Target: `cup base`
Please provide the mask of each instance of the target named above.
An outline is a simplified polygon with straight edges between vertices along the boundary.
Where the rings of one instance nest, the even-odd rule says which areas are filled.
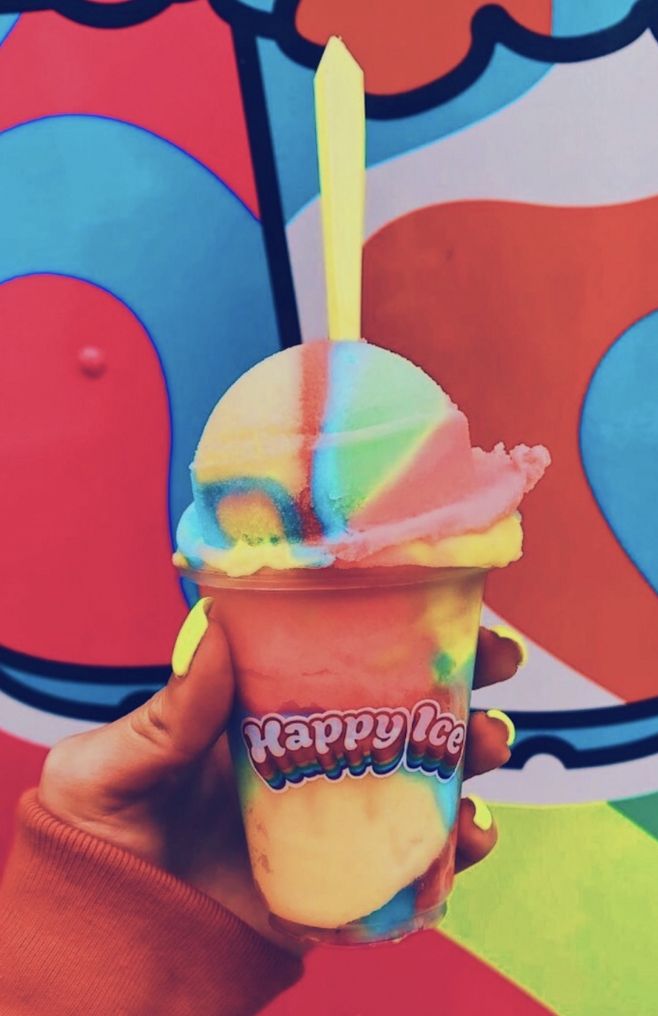
[[[435,928],[443,919],[447,911],[447,904],[445,900],[440,905],[418,914],[396,925],[379,928],[363,921],[356,921],[351,924],[333,929],[312,927],[298,924],[270,914],[269,921],[274,929],[296,939],[327,945],[363,945],[402,940],[410,934],[430,928]]]

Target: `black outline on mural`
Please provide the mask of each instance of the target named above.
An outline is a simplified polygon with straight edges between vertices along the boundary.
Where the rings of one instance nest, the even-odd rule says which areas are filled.
[[[448,101],[471,87],[488,68],[497,44],[518,55],[544,63],[554,64],[580,62],[608,55],[629,45],[648,29],[658,38],[658,7],[655,0],[638,0],[621,20],[609,27],[580,35],[570,36],[543,35],[524,27],[500,5],[484,3],[471,20],[471,46],[461,62],[446,73],[415,89],[388,95],[366,94],[366,113],[371,119],[396,119],[428,110]],[[275,0],[273,11],[269,13],[246,7],[240,0],[209,0],[212,7],[224,20],[259,37],[272,39],[292,60],[311,69],[316,68],[324,48],[300,36],[295,27],[295,16],[301,0]]]
[[[39,658],[0,646],[0,690],[14,699],[30,706],[58,715],[79,719],[101,722],[112,721],[134,708],[152,695],[155,686],[163,686],[170,677],[171,669],[166,665],[124,666],[110,666],[67,663]],[[5,666],[24,673],[26,682],[32,676],[42,679],[110,688],[117,685],[132,686],[116,705],[72,699],[56,693],[38,691],[6,671]]]
[[[275,156],[256,36],[242,27],[234,26],[232,32],[253,169],[259,205],[259,213],[267,259],[279,334],[279,343],[282,348],[300,344],[302,339],[290,259],[288,251],[284,215]]]
[[[113,29],[131,27],[146,22],[175,4],[190,2],[190,0],[121,0],[115,3],[99,3],[92,0],[64,0],[52,2],[48,0],[19,0],[18,5],[9,0],[0,0],[0,14],[24,14],[50,11],[56,13],[80,25],[105,29]]]
[[[37,677],[70,682],[114,684],[147,683],[151,684],[167,682],[171,672],[170,667],[166,665],[110,666],[112,665],[69,663],[46,659],[23,653],[0,645],[0,667],[6,666]]]
[[[548,755],[558,759],[566,769],[596,767],[637,760],[658,754],[658,733],[639,740],[602,748],[576,749],[561,738],[546,735],[526,739],[512,750],[511,757],[505,765],[506,769],[521,770],[531,758],[540,755]]]
[[[585,34],[570,36],[545,35],[525,28],[499,4],[484,4],[473,16],[471,24],[471,46],[461,62],[445,74],[413,90],[391,95],[367,95],[367,109],[369,117],[389,119],[410,115],[436,106],[456,96],[472,85],[486,69],[497,45],[530,59],[551,64],[578,62],[608,55],[627,46],[648,29],[658,38],[658,7],[655,0],[637,0],[624,17],[614,25]],[[219,16],[241,32],[274,40],[291,59],[310,68],[315,68],[322,52],[321,46],[301,37],[295,29],[295,16],[300,0],[275,0],[272,12],[260,11],[236,0],[209,0],[210,5]],[[80,24],[100,28],[123,28],[143,23],[170,7],[190,0],[122,0],[116,3],[99,3],[92,0],[18,0],[0,0],[0,14],[19,14],[50,10]]]
[[[136,708],[152,696],[155,690],[152,686],[148,688],[138,683],[126,693],[116,705],[108,705],[103,703],[69,699],[62,696],[27,688],[24,684],[9,674],[0,666],[0,691],[16,701],[47,713],[64,717],[101,723],[111,722]],[[127,668],[128,678],[125,683],[130,683],[130,678],[135,672],[133,668]],[[90,686],[94,681],[80,681]]]
[[[519,733],[537,732],[526,737],[512,748],[511,758],[506,764],[506,768],[521,770],[532,756],[546,754],[555,757],[568,769],[606,765],[648,757],[658,752],[658,696],[612,706],[560,711],[512,711],[508,713]],[[608,747],[579,749],[568,743],[559,732],[569,730],[598,728],[607,732],[618,725],[656,719],[656,732],[640,739],[627,741]]]
[[[164,685],[170,676],[170,668],[166,666],[111,667],[99,665],[70,664],[39,659],[19,652],[0,647],[0,691],[25,704],[57,715],[98,722],[108,722],[120,717],[150,697],[154,685]],[[568,769],[615,764],[643,758],[658,753],[658,732],[643,738],[603,748],[578,749],[550,730],[561,731],[572,729],[597,728],[609,730],[618,725],[655,718],[658,726],[658,697],[612,706],[560,711],[530,712],[509,712],[519,734],[536,730],[512,748],[512,755],[505,767],[520,771],[533,756],[547,754],[556,758]],[[116,706],[93,702],[76,702],[58,695],[34,690],[3,669],[2,664],[41,678],[111,687],[117,684],[135,684]]]

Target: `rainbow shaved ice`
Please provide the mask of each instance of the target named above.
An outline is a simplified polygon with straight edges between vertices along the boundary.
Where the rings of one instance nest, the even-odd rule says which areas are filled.
[[[498,568],[521,557],[522,532],[517,509],[523,496],[535,486],[550,461],[546,448],[520,445],[507,453],[501,444],[488,452],[471,447],[467,418],[431,378],[405,358],[364,341],[339,343],[322,340],[287,349],[255,365],[228,390],[209,418],[192,464],[193,503],[182,516],[177,533],[179,566],[243,577],[263,569],[342,568],[404,565]]]
[[[320,340],[280,352],[253,367],[223,396],[207,422],[191,468],[194,500],[179,522],[175,564],[216,599],[216,613],[227,631],[238,682],[231,740],[253,873],[269,911],[288,925],[316,933],[337,928],[337,941],[374,941],[424,926],[443,906],[452,881],[465,732],[485,573],[519,558],[523,545],[519,503],[540,479],[550,460],[545,447],[472,449],[466,417],[431,378],[405,358],[363,341],[335,342]]]

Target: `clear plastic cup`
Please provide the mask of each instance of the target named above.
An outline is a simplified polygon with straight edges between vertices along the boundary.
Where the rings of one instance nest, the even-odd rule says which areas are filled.
[[[229,734],[253,875],[274,925],[300,937],[332,943],[365,943],[396,938],[439,922],[453,881],[457,819],[471,686],[486,571],[473,569],[430,569],[417,567],[279,572],[234,579],[216,574],[185,571],[217,605],[215,610],[226,630],[235,669],[237,693]]]

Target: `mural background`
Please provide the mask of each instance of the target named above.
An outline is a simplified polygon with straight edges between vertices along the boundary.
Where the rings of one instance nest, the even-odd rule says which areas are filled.
[[[0,851],[7,851],[15,799],[36,780],[48,744],[130,708],[166,679],[171,646],[187,600],[169,565],[172,529],[189,496],[187,467],[206,415],[231,382],[262,355],[325,332],[311,81],[327,35],[341,33],[366,70],[369,174],[364,285],[365,335],[412,358],[440,381],[468,414],[477,443],[546,442],[555,464],[524,512],[528,537],[524,560],[490,581],[486,617],[515,625],[531,644],[530,663],[508,687],[478,694],[477,705],[505,707],[517,722],[518,738],[510,766],[473,787],[493,801],[502,836],[493,858],[461,878],[443,930],[377,950],[317,951],[302,983],[268,1009],[269,1013],[375,1014],[434,999],[453,1014],[471,1014],[486,1000],[490,1011],[569,1016],[654,1015],[658,975],[647,959],[658,947],[658,609],[658,542],[655,537],[658,338],[658,14],[654,2],[619,0],[511,0],[499,7],[476,2],[287,0],[92,3],[74,0],[18,14],[16,0],[0,0],[0,457],[3,551],[0,569]]]

